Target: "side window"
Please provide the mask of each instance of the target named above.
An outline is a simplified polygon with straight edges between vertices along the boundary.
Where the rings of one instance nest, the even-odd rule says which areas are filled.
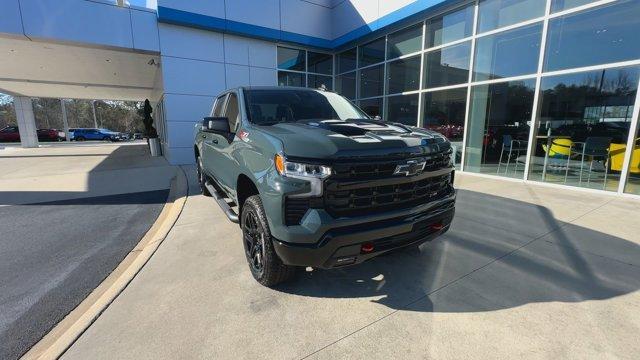
[[[240,119],[239,116],[239,106],[237,96],[235,93],[230,93],[228,101],[225,115],[229,120],[229,125],[231,132],[235,132],[237,124]]]
[[[222,112],[224,107],[225,99],[227,95],[226,94],[217,98],[216,102],[215,103],[212,116],[215,117],[222,117]]]

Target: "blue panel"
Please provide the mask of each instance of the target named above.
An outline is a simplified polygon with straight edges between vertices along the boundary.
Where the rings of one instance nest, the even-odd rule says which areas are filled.
[[[227,32],[235,34],[243,35],[247,35],[258,38],[270,40],[276,40],[276,41],[280,39],[280,30],[255,25],[251,24],[243,23],[230,20],[226,20],[226,27]],[[225,21],[221,19],[219,20]]]
[[[160,22],[193,27],[208,30],[225,31],[226,27],[226,21],[223,19],[175,9],[158,6],[158,18]]]
[[[328,49],[332,49],[333,45],[331,40],[324,39],[301,34],[294,33],[286,31],[281,31],[281,40],[283,41],[301,44],[309,46]]]
[[[445,7],[464,2],[464,0],[418,0],[370,23],[353,30],[335,39],[331,40],[305,35],[239,22],[158,6],[158,18],[161,22],[193,27],[210,30],[226,32],[274,41],[282,41],[331,50],[347,45],[373,33],[381,33],[389,27],[399,27],[405,24],[421,20],[429,12],[433,12]]]

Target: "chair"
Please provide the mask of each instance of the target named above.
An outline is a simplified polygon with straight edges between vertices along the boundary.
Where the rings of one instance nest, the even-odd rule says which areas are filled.
[[[520,151],[524,151],[526,154],[528,142],[523,140],[514,140],[511,135],[506,134],[503,135],[503,139],[499,162],[498,165],[497,173],[500,173],[500,168],[503,163],[503,157],[506,151],[508,153],[507,156],[505,169],[504,173],[506,174],[511,161],[513,159],[513,155],[515,152],[516,158],[514,170],[514,175],[517,171],[518,162],[517,159],[520,155]]]
[[[612,139],[611,137],[589,137],[583,142],[574,142],[571,148],[571,156],[580,156],[580,164],[579,185],[581,184],[583,175],[585,158],[589,157],[589,170],[587,184],[590,183],[591,174],[593,170],[593,162],[598,158],[602,158],[604,161],[605,172],[603,184],[603,188],[605,189],[608,175],[610,156],[610,147]],[[565,177],[565,182],[566,184],[569,166],[567,166]]]
[[[560,158],[564,159],[570,156],[570,150],[573,143],[571,139],[562,138],[558,138],[552,140],[551,146],[547,150],[547,144],[542,144],[543,150],[548,153],[549,158]]]
[[[609,149],[610,153],[610,169],[613,171],[617,171],[621,172],[623,167],[626,148],[626,144],[612,143]],[[629,172],[635,174],[640,174],[640,145],[638,145],[640,138],[636,138],[635,141],[636,145],[635,145],[632,153],[631,162],[629,168]]]

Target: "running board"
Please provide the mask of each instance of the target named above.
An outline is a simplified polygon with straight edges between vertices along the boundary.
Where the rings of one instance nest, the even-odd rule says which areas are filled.
[[[205,186],[212,196],[216,202],[220,207],[230,221],[235,223],[239,223],[239,217],[229,205],[226,201],[224,197],[216,190],[214,186],[207,181],[205,184]]]

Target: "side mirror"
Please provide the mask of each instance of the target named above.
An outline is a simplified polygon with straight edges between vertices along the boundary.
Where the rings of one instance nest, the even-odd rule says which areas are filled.
[[[228,118],[224,117],[205,117],[203,120],[202,129],[203,131],[210,132],[219,133],[225,135],[230,133],[229,123]]]

